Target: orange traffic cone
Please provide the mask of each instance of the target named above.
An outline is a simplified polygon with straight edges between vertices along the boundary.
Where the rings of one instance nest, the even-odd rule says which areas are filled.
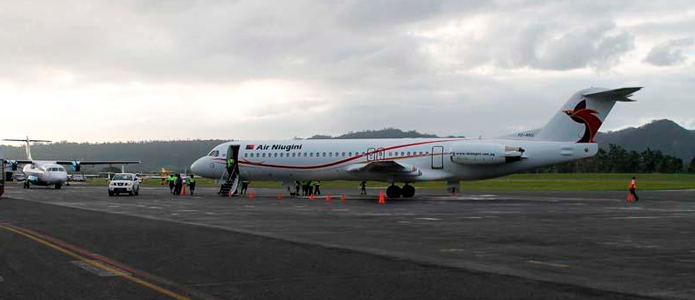
[[[186,185],[183,185],[182,187],[181,196],[186,196],[187,194],[186,189]]]
[[[346,198],[344,194],[342,194],[340,200],[341,202],[345,202]]]
[[[250,200],[254,200],[255,198],[255,192],[252,191],[248,193],[249,197]]]
[[[628,193],[627,198],[627,203],[630,203],[634,202],[634,195],[633,197],[632,193]]]
[[[385,204],[385,196],[383,190],[381,190],[379,196],[378,204],[383,204],[381,205]]]
[[[280,192],[279,191],[277,198],[278,200],[282,200],[283,198],[283,194]]]
[[[314,200],[315,198],[314,194],[312,194],[314,193],[310,194],[309,199],[310,200]]]
[[[329,194],[327,194],[325,198],[325,202],[331,202],[332,198],[333,197]]]

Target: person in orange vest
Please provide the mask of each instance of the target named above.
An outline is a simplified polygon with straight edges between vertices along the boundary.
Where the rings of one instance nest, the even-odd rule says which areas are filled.
[[[636,178],[637,177],[633,176],[631,181],[629,185],[629,191],[630,193],[634,198],[636,202],[639,201],[639,198],[636,193]]]

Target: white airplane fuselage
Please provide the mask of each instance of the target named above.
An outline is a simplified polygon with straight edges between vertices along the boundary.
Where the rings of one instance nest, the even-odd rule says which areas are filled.
[[[65,184],[68,180],[68,175],[64,167],[53,162],[49,161],[34,161],[33,163],[23,166],[22,170],[26,176],[26,180],[32,184],[44,186],[55,185],[59,186]]]
[[[354,140],[299,140],[277,141],[244,141],[223,143],[214,148],[208,156],[202,157],[192,164],[191,169],[195,174],[209,178],[219,179],[225,173],[225,163],[227,152],[231,145],[239,145],[239,170],[241,178],[249,180],[273,180],[284,181],[307,180],[364,180],[394,182],[412,182],[445,180],[450,181],[486,179],[592,156],[598,152],[598,144],[580,144],[572,142],[558,142],[500,139],[483,139],[443,138],[441,139],[376,139]],[[393,161],[412,168],[412,172],[399,172],[388,174],[380,172],[361,172],[358,168],[366,163]],[[525,149],[518,160],[505,162],[503,147]]]

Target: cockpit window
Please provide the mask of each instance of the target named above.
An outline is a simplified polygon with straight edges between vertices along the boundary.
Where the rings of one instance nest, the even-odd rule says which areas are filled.
[[[218,150],[215,150],[211,151],[208,155],[208,156],[215,157],[219,156],[219,152]]]

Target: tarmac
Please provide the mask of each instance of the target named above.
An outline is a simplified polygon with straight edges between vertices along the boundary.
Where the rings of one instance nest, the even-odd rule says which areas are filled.
[[[695,299],[695,190],[642,192],[638,204],[628,206],[625,202],[626,192],[499,192],[477,193],[466,192],[453,196],[437,190],[420,190],[414,199],[388,200],[382,205],[377,203],[378,191],[370,188],[368,196],[359,196],[357,190],[324,189],[324,195],[311,200],[306,197],[277,197],[282,189],[249,189],[256,194],[252,200],[249,196],[219,197],[212,188],[199,188],[194,196],[173,196],[166,187],[143,187],[139,196],[108,197],[106,187],[74,185],[57,190],[43,188],[21,189],[21,185],[10,184],[0,202],[0,299],[440,299]],[[325,193],[331,193],[333,199],[326,201]]]

